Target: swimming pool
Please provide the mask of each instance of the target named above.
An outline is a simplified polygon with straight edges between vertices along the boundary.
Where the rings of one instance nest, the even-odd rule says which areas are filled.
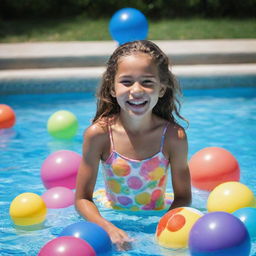
[[[0,172],[1,176],[0,189],[0,203],[1,207],[0,216],[0,255],[4,256],[11,255],[22,255],[35,256],[44,244],[58,235],[64,227],[80,220],[73,206],[63,209],[49,210],[44,228],[35,230],[27,230],[14,228],[9,216],[9,207],[12,200],[22,192],[32,192],[41,194],[45,191],[40,178],[40,168],[43,161],[50,153],[62,149],[68,149],[81,153],[82,135],[84,129],[89,125],[95,110],[95,99],[92,93],[68,93],[70,94],[20,95],[0,96],[0,102],[10,105],[16,111],[17,122],[14,128],[0,132]],[[241,182],[246,184],[256,194],[255,158],[256,140],[256,87],[243,88],[237,87],[235,88],[226,88],[199,90],[185,90],[184,95],[182,113],[191,122],[187,131],[189,143],[189,157],[202,148],[210,146],[222,147],[230,151],[238,160],[241,170]],[[117,214],[101,207],[102,215],[125,230],[135,239],[132,250],[128,252],[115,252],[114,255],[134,256],[143,255],[175,255],[184,256],[189,255],[186,250],[170,251],[161,248],[154,242],[154,233],[160,216],[127,215],[123,213]],[[61,109],[69,110],[77,116],[80,125],[78,135],[71,141],[58,141],[49,136],[46,129],[47,120],[52,113]],[[207,194],[194,189],[193,194],[194,198],[192,206],[204,210]],[[95,188],[103,188],[103,179],[100,175]],[[256,241],[254,241],[251,255],[256,255]]]

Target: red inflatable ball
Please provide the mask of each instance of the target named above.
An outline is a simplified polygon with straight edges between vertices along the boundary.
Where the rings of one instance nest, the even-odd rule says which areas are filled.
[[[238,162],[234,156],[228,151],[222,148],[218,147],[208,147],[199,151],[192,156],[189,162],[189,166],[190,170],[192,185],[197,188],[204,190],[210,191],[220,184],[229,181],[239,181],[240,177],[240,170]]]
[[[16,119],[14,110],[9,106],[4,104],[0,104],[0,129],[11,128],[15,123]]]

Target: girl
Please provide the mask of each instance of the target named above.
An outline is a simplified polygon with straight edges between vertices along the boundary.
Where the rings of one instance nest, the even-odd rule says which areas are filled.
[[[126,233],[102,217],[93,201],[93,194],[100,160],[102,162],[107,196],[111,206],[118,210],[162,210],[166,208],[165,201],[165,192],[168,166],[171,165],[172,183],[174,194],[174,200],[169,210],[177,207],[190,205],[191,199],[190,177],[187,162],[187,156],[188,148],[186,135],[184,130],[177,122],[174,116],[184,119],[179,113],[180,104],[177,98],[177,94],[180,90],[170,70],[168,57],[153,43],[145,40],[126,43],[118,47],[109,59],[106,71],[103,76],[102,84],[98,93],[97,111],[92,124],[84,133],[83,158],[77,177],[76,200],[76,207],[79,213],[89,221],[96,223],[106,230],[112,241],[119,249],[124,248],[126,243],[132,241]]]

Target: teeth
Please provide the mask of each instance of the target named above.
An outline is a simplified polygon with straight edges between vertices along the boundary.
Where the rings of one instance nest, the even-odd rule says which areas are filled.
[[[135,105],[139,105],[144,103],[147,101],[128,101],[129,103]]]

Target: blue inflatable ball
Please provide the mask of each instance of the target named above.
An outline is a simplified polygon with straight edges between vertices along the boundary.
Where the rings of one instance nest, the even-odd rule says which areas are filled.
[[[226,212],[215,212],[207,213],[198,220],[193,226],[190,232],[189,237],[189,250],[191,256],[249,256],[251,248],[251,240],[248,232],[244,224],[238,218],[231,214]]]
[[[119,45],[129,42],[137,40],[143,40],[147,38],[148,30],[148,23],[146,18],[143,13],[142,14],[139,10],[132,8],[125,8],[118,10],[112,17],[109,24],[109,30],[112,37],[115,40],[119,43]]]
[[[250,207],[244,207],[246,208],[241,208],[232,213],[234,214],[233,215],[237,217],[243,222],[247,229],[252,239],[256,238],[256,208]]]
[[[83,239],[84,240],[91,245],[94,250],[95,251],[97,256],[108,256],[112,255],[112,243],[109,236],[105,230],[98,225],[94,223],[85,221],[81,221],[70,225],[63,229],[63,230],[59,235],[59,237],[64,236],[72,236]]]

